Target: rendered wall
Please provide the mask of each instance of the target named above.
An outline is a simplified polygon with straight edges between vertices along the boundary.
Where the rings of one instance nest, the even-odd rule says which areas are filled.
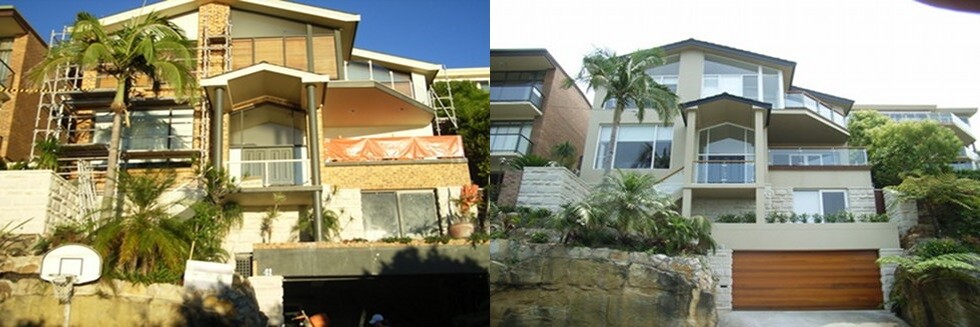
[[[723,248],[737,250],[842,250],[865,249],[899,248],[899,242],[897,228],[894,223],[847,223],[825,224],[727,224],[717,223],[712,225],[712,234],[716,242]]]

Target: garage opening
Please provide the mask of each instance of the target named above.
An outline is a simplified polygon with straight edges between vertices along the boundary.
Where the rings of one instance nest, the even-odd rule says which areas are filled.
[[[732,288],[734,309],[753,310],[818,310],[873,309],[880,308],[883,302],[879,267],[875,264],[878,254],[876,250],[861,250],[859,251],[734,251],[733,256],[733,283]]]
[[[302,309],[309,315],[316,313],[327,313],[331,326],[361,326],[376,313],[381,313],[392,326],[485,326],[489,324],[489,286],[487,274],[424,274],[426,275],[360,276],[345,278],[313,279],[291,278],[284,282],[284,311],[287,326],[300,326],[295,322],[289,321]]]

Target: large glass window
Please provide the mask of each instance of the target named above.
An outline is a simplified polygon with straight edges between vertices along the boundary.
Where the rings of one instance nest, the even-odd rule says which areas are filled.
[[[371,239],[377,239],[385,237],[416,237],[430,232],[436,228],[437,218],[434,193],[430,190],[421,190],[419,191],[378,192],[363,192],[361,198],[364,229],[366,238]]]
[[[490,147],[491,153],[512,153],[527,154],[530,148],[531,142],[530,140],[532,127],[532,122],[528,121],[524,122],[492,122],[490,128]]]
[[[673,130],[673,125],[664,125],[646,124],[644,125],[625,125],[619,127],[616,144],[613,155],[613,168],[624,169],[667,169],[670,165],[670,161]],[[611,126],[601,126],[599,142],[597,149],[596,161],[594,165],[595,169],[603,169],[611,134]]]
[[[706,97],[726,93],[764,102],[779,106],[781,97],[780,72],[775,69],[709,55],[705,57],[704,72],[702,83],[702,97]]]
[[[192,145],[193,127],[193,108],[167,108],[165,109],[141,110],[134,110],[130,112],[130,124],[129,128],[123,128],[121,138],[123,150],[183,150],[190,149]],[[96,129],[94,137],[95,143],[109,143],[113,116],[111,112],[101,112],[96,115]]]
[[[794,190],[794,212],[797,214],[804,214],[813,215],[817,214],[826,216],[847,211],[847,194],[845,190]]]
[[[543,91],[543,82],[547,71],[511,71],[509,72],[491,72],[490,91],[490,101],[510,102],[513,101],[528,101],[540,107],[542,103]]]
[[[699,152],[696,166],[698,183],[749,183],[754,182],[755,172],[754,167],[754,131],[746,128],[730,124],[724,124],[700,131],[699,139]]]

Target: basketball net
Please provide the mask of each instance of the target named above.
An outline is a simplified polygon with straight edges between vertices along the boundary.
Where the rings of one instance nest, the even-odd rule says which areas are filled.
[[[70,304],[70,301],[73,294],[75,275],[57,275],[52,278],[51,282],[54,286],[56,299],[57,298],[60,304]]]

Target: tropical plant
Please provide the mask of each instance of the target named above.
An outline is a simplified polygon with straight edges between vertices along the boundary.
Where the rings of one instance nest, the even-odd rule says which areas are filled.
[[[188,258],[193,259],[211,261],[221,261],[227,259],[228,255],[221,245],[224,238],[233,226],[241,227],[243,221],[242,206],[236,202],[228,199],[229,195],[239,190],[234,178],[230,176],[225,170],[209,164],[203,166],[197,165],[198,184],[203,187],[203,197],[191,205],[194,215],[185,222],[191,234],[191,245]]]
[[[50,232],[40,238],[33,248],[34,252],[39,254],[44,253],[58,246],[65,244],[73,243],[90,244],[93,236],[93,232],[97,226],[94,220],[85,219],[80,221],[68,221],[55,225]]]
[[[653,109],[663,122],[670,122],[673,116],[679,113],[678,98],[669,88],[656,82],[646,71],[665,63],[659,49],[640,50],[627,55],[620,56],[610,50],[596,49],[594,52],[584,57],[582,69],[576,78],[566,80],[564,87],[568,88],[573,86],[576,80],[585,83],[588,89],[605,92],[603,103],[613,101],[615,105],[610,139],[605,151],[603,166],[607,175],[611,172],[618,131],[623,112],[628,105],[636,105],[638,121],[643,121],[646,109]]]
[[[311,210],[305,210],[300,216],[292,231],[292,240],[314,240],[315,236],[315,226],[314,215]],[[324,209],[321,215],[321,226],[323,229],[323,235],[326,241],[330,241],[336,237],[339,238],[341,229],[340,222],[340,217],[344,212],[342,209],[340,213],[328,209]]]
[[[271,241],[273,230],[273,225],[280,215],[280,206],[286,199],[285,195],[281,193],[273,193],[273,204],[267,211],[261,222],[260,228],[260,232],[262,236],[263,243],[267,243]]]
[[[963,239],[980,235],[980,181],[966,178],[958,178],[953,174],[942,174],[934,176],[909,176],[899,185],[892,188],[899,192],[899,199],[903,201],[917,201],[924,210],[935,230],[936,237],[950,236]]]
[[[114,77],[117,82],[115,94],[110,106],[113,116],[104,198],[102,206],[105,218],[111,217],[116,188],[122,121],[124,117],[128,126],[128,113],[130,89],[138,78],[145,77],[151,81],[154,93],[158,93],[162,83],[168,84],[178,100],[192,98],[196,87],[196,80],[192,72],[194,68],[194,53],[190,50],[194,45],[179,27],[154,13],[128,20],[121,28],[111,30],[102,25],[97,17],[85,12],[79,12],[72,27],[70,39],[52,46],[42,61],[28,73],[29,79],[38,85],[48,76],[58,73],[58,69],[71,65],[77,65],[80,71],[93,71],[101,75]]]
[[[676,213],[674,201],[667,196],[657,193],[654,187],[656,181],[651,175],[618,171],[617,175],[608,175],[596,190],[582,202],[565,205],[560,215],[552,220],[554,228],[564,232],[563,242],[572,244],[587,246],[606,246],[635,251],[650,251],[674,255],[684,253],[702,253],[716,246],[710,235],[711,227],[710,222],[702,217],[685,218]]]
[[[945,325],[957,325],[946,321],[951,317],[946,317],[948,309],[940,308],[944,301],[936,297],[956,296],[957,291],[967,294],[977,294],[980,288],[980,254],[964,252],[964,247],[954,240],[940,239],[921,242],[911,249],[908,256],[887,256],[877,260],[878,265],[896,265],[894,284],[890,296],[890,301],[893,311],[902,314],[903,318],[918,325],[940,326]],[[975,308],[977,304],[963,303],[964,306],[971,306]]]
[[[51,137],[41,140],[39,140],[34,144],[38,151],[38,155],[32,160],[36,163],[38,169],[43,169],[57,171],[59,167],[58,160],[61,146],[57,138],[53,137]]]
[[[505,161],[505,165],[513,169],[518,171],[522,170],[526,167],[543,167],[551,165],[551,161],[547,158],[532,154],[528,154],[526,155],[522,155]]]
[[[120,175],[119,189],[124,201],[122,210],[108,220],[104,220],[96,229],[92,238],[92,246],[103,255],[104,263],[111,275],[132,278],[136,275],[145,276],[174,276],[173,271],[178,278],[186,260],[190,241],[182,221],[170,215],[165,204],[158,203],[161,195],[175,183],[175,174],[171,170],[159,174],[131,175],[124,171]],[[164,280],[171,283],[176,280]]]
[[[557,144],[551,149],[551,156],[557,160],[560,164],[566,168],[570,169],[574,169],[574,167],[576,160],[577,151],[574,145],[571,144],[570,141],[565,141],[565,142]]]

